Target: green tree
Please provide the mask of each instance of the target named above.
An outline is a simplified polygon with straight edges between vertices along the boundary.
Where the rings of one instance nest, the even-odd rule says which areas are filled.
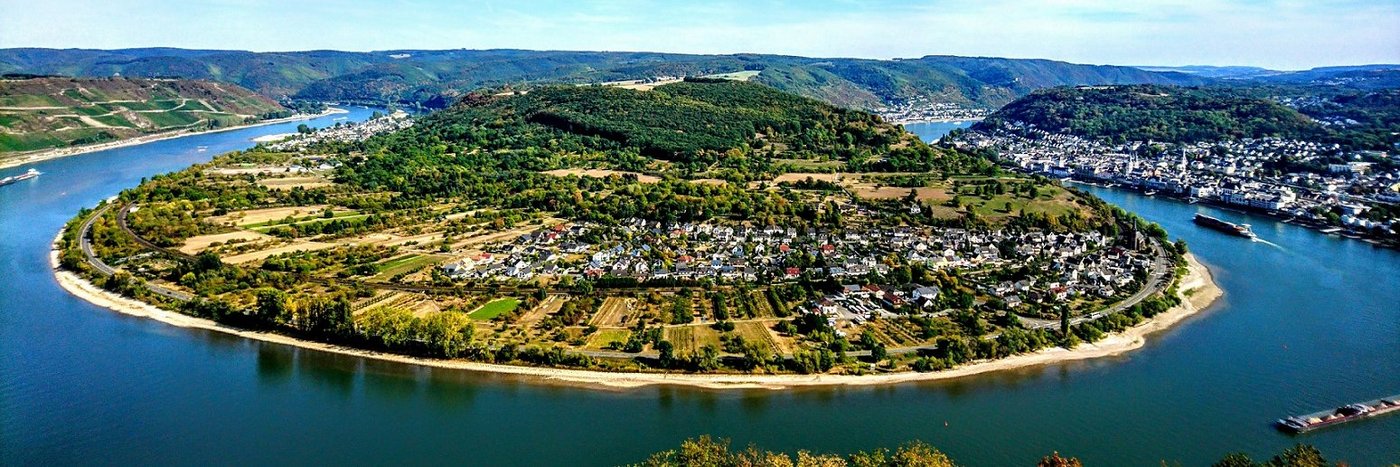
[[[655,346],[655,347],[659,354],[658,360],[660,365],[664,368],[672,368],[675,364],[674,345],[670,342],[666,340],[660,340]]]
[[[694,321],[693,305],[690,299],[683,296],[679,296],[674,300],[671,312],[671,324],[687,324]]]
[[[694,357],[694,364],[697,370],[703,372],[716,370],[720,365],[720,356],[718,348],[711,344],[705,344]]]
[[[286,293],[280,290],[269,288],[263,288],[257,292],[256,297],[255,316],[262,322],[269,325],[282,325],[289,324],[291,320],[291,311],[288,306]]]

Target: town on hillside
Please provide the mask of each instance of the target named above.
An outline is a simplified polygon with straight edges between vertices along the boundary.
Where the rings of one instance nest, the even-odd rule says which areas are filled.
[[[1026,172],[1138,189],[1151,194],[1171,195],[1193,202],[1203,202],[1271,214],[1289,221],[1351,236],[1393,240],[1397,223],[1394,206],[1400,199],[1400,170],[1386,170],[1365,159],[1396,157],[1381,151],[1344,151],[1339,145],[1287,139],[1264,138],[1172,145],[1141,141],[1112,144],[1065,134],[1051,133],[1020,122],[1009,122],[999,129],[962,132],[949,139],[959,148],[995,150],[1002,162]],[[1339,153],[1346,163],[1320,163]],[[1322,171],[1299,168],[1310,163],[1326,167]]]

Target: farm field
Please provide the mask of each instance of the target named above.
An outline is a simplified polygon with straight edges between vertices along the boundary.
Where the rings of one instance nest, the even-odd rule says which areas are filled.
[[[677,352],[696,352],[706,345],[720,346],[719,332],[707,325],[690,325],[686,326],[665,327],[665,339],[673,343]]]
[[[379,271],[373,278],[376,279],[387,279],[398,275],[416,271],[430,265],[438,263],[447,259],[447,257],[439,255],[408,254],[403,256],[388,259],[376,265]]]
[[[606,297],[598,312],[592,318],[589,323],[596,326],[603,327],[624,327],[628,325],[627,319],[635,305],[636,300],[631,298],[613,297]]]
[[[625,329],[601,329],[589,336],[585,348],[596,350],[608,348],[614,343],[621,342],[626,342],[631,335],[632,331]]]
[[[473,319],[484,321],[493,319],[503,314],[514,311],[520,304],[520,300],[513,298],[500,298],[492,301],[469,313],[468,316]]]

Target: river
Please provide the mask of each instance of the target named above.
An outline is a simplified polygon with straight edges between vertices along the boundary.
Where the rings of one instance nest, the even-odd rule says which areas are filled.
[[[902,125],[906,130],[916,135],[926,141],[935,141],[954,129],[962,129],[969,128],[978,121],[973,120],[959,121],[923,122],[909,123]]]
[[[1092,190],[1109,201],[1162,224],[1209,265],[1227,294],[1220,302],[1127,355],[939,382],[790,391],[717,391],[664,387],[616,391],[540,384],[517,378],[387,363],[258,342],[118,314],[77,299],[59,288],[48,266],[47,249],[59,227],[78,211],[154,175],[180,169],[224,151],[247,147],[255,136],[295,131],[293,123],[176,139],[32,164],[46,175],[0,189],[0,465],[329,463],[334,464],[608,465],[639,461],[688,437],[708,433],[771,449],[846,452],[922,439],[970,466],[1030,465],[1053,450],[1079,457],[1091,466],[1158,465],[1160,460],[1205,466],[1230,451],[1243,450],[1260,457],[1302,440],[1317,445],[1333,458],[1361,466],[1400,462],[1400,415],[1353,423],[1300,437],[1284,436],[1269,425],[1276,418],[1400,392],[1400,253],[1240,214],[1105,189]],[[1194,227],[1189,220],[1197,210],[1252,224],[1264,241],[1253,242]],[[357,109],[349,118],[363,120],[370,111]],[[0,170],[1,177],[26,169]],[[332,124],[324,117],[311,126]]]

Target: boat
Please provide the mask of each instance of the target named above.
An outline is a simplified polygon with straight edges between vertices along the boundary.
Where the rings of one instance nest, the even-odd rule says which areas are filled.
[[[1199,202],[1200,200],[1199,198],[1192,196],[1194,197],[1189,197],[1187,200],[1188,204],[1195,204]]]
[[[1150,197],[1154,196],[1159,193],[1155,190],[1146,190],[1144,193],[1145,195]]]
[[[1248,224],[1236,224],[1221,220],[1214,217],[1197,213],[1192,221],[1197,224],[1209,228],[1231,234],[1252,239],[1256,237]]]
[[[1373,417],[1395,412],[1400,412],[1400,395],[1346,405],[1334,409],[1280,419],[1276,421],[1276,425],[1279,429],[1299,434],[1325,427],[1365,418]]]
[[[32,168],[23,174],[11,176],[0,179],[0,186],[3,186],[34,178],[39,177],[42,173]]]

